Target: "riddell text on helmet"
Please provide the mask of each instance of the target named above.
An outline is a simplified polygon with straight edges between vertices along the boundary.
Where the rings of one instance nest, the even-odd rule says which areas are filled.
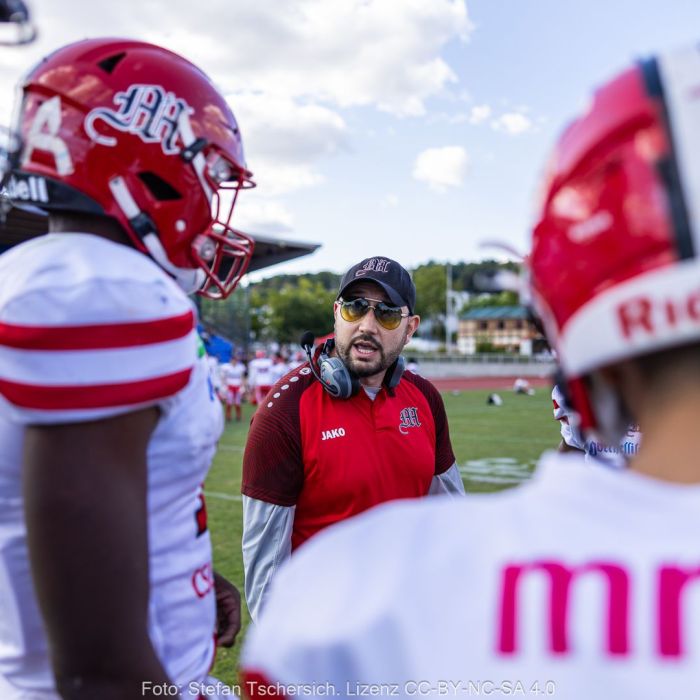
[[[692,293],[680,299],[668,298],[664,300],[655,299],[649,296],[637,296],[620,304],[616,308],[616,314],[623,335],[627,340],[640,333],[654,336],[667,330],[682,325],[691,324],[700,324],[700,288]]]

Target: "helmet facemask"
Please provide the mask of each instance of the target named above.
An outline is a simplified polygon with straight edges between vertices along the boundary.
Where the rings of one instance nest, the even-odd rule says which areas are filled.
[[[196,236],[191,245],[193,259],[206,276],[198,294],[213,299],[220,299],[228,296],[246,271],[251,257],[254,243],[250,237],[230,225],[239,192],[255,186],[248,173],[239,169],[218,152],[212,151],[206,155],[203,175],[207,185],[207,189],[211,194],[211,222],[206,230]]]

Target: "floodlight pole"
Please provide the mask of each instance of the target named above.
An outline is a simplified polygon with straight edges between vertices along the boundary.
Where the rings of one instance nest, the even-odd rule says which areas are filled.
[[[448,356],[452,353],[451,330],[451,320],[452,316],[451,312],[452,300],[452,272],[451,265],[448,261],[446,265],[446,311],[445,322],[446,344],[446,349]]]

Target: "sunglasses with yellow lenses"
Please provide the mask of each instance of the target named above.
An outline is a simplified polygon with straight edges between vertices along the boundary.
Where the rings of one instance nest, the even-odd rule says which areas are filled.
[[[408,313],[402,313],[401,307],[389,305],[380,300],[369,298],[358,298],[347,300],[340,298],[340,314],[343,319],[348,322],[353,323],[357,322],[365,316],[371,308],[374,312],[375,318],[382,327],[388,330],[394,330],[400,325],[401,319],[411,315]]]

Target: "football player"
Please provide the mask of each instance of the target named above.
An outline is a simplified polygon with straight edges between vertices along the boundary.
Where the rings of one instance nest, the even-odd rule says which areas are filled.
[[[251,359],[248,365],[248,379],[250,390],[252,393],[251,402],[259,406],[271,388],[274,383],[272,370],[273,364],[273,359],[263,350],[257,350],[253,359]]]
[[[532,300],[558,358],[584,434],[616,445],[631,423],[645,425],[644,440],[628,470],[593,468],[580,455],[545,453],[532,480],[510,491],[455,500],[434,499],[388,504],[325,531],[304,546],[278,576],[260,621],[246,640],[244,690],[256,697],[272,689],[288,696],[310,686],[328,695],[549,695],[570,700],[636,698],[696,699],[700,682],[700,470],[695,434],[700,406],[700,47],[636,64],[598,90],[587,112],[560,137],[545,181],[529,259]]]
[[[576,412],[570,407],[560,386],[556,384],[552,390],[553,415],[560,425],[561,442],[558,449],[562,452],[577,451],[582,452],[587,460],[593,459],[615,468],[624,468],[640,449],[641,433],[639,426],[634,424],[628,426],[618,445],[606,445],[593,435],[585,440],[579,427],[580,419]]]
[[[230,645],[240,625],[238,591],[214,573],[202,486],[223,427],[222,410],[209,382],[206,358],[196,332],[196,312],[187,292],[223,299],[233,290],[252,256],[252,241],[232,228],[230,218],[239,190],[253,184],[245,163],[238,125],[227,103],[197,66],[158,46],[131,40],[91,39],[61,48],[42,60],[24,79],[16,129],[19,145],[8,182],[16,200],[48,211],[50,233],[15,247],[0,257],[0,587],[0,693],[2,699],[105,698],[150,697],[179,687],[183,697],[197,697],[214,659],[215,642]]]
[[[247,371],[246,367],[237,355],[232,352],[229,361],[221,365],[219,369],[222,397],[224,402],[226,421],[231,421],[232,417],[231,413],[232,407],[235,407],[236,421],[240,422],[242,418],[242,411],[241,409],[242,397],[245,391],[245,387]]]

